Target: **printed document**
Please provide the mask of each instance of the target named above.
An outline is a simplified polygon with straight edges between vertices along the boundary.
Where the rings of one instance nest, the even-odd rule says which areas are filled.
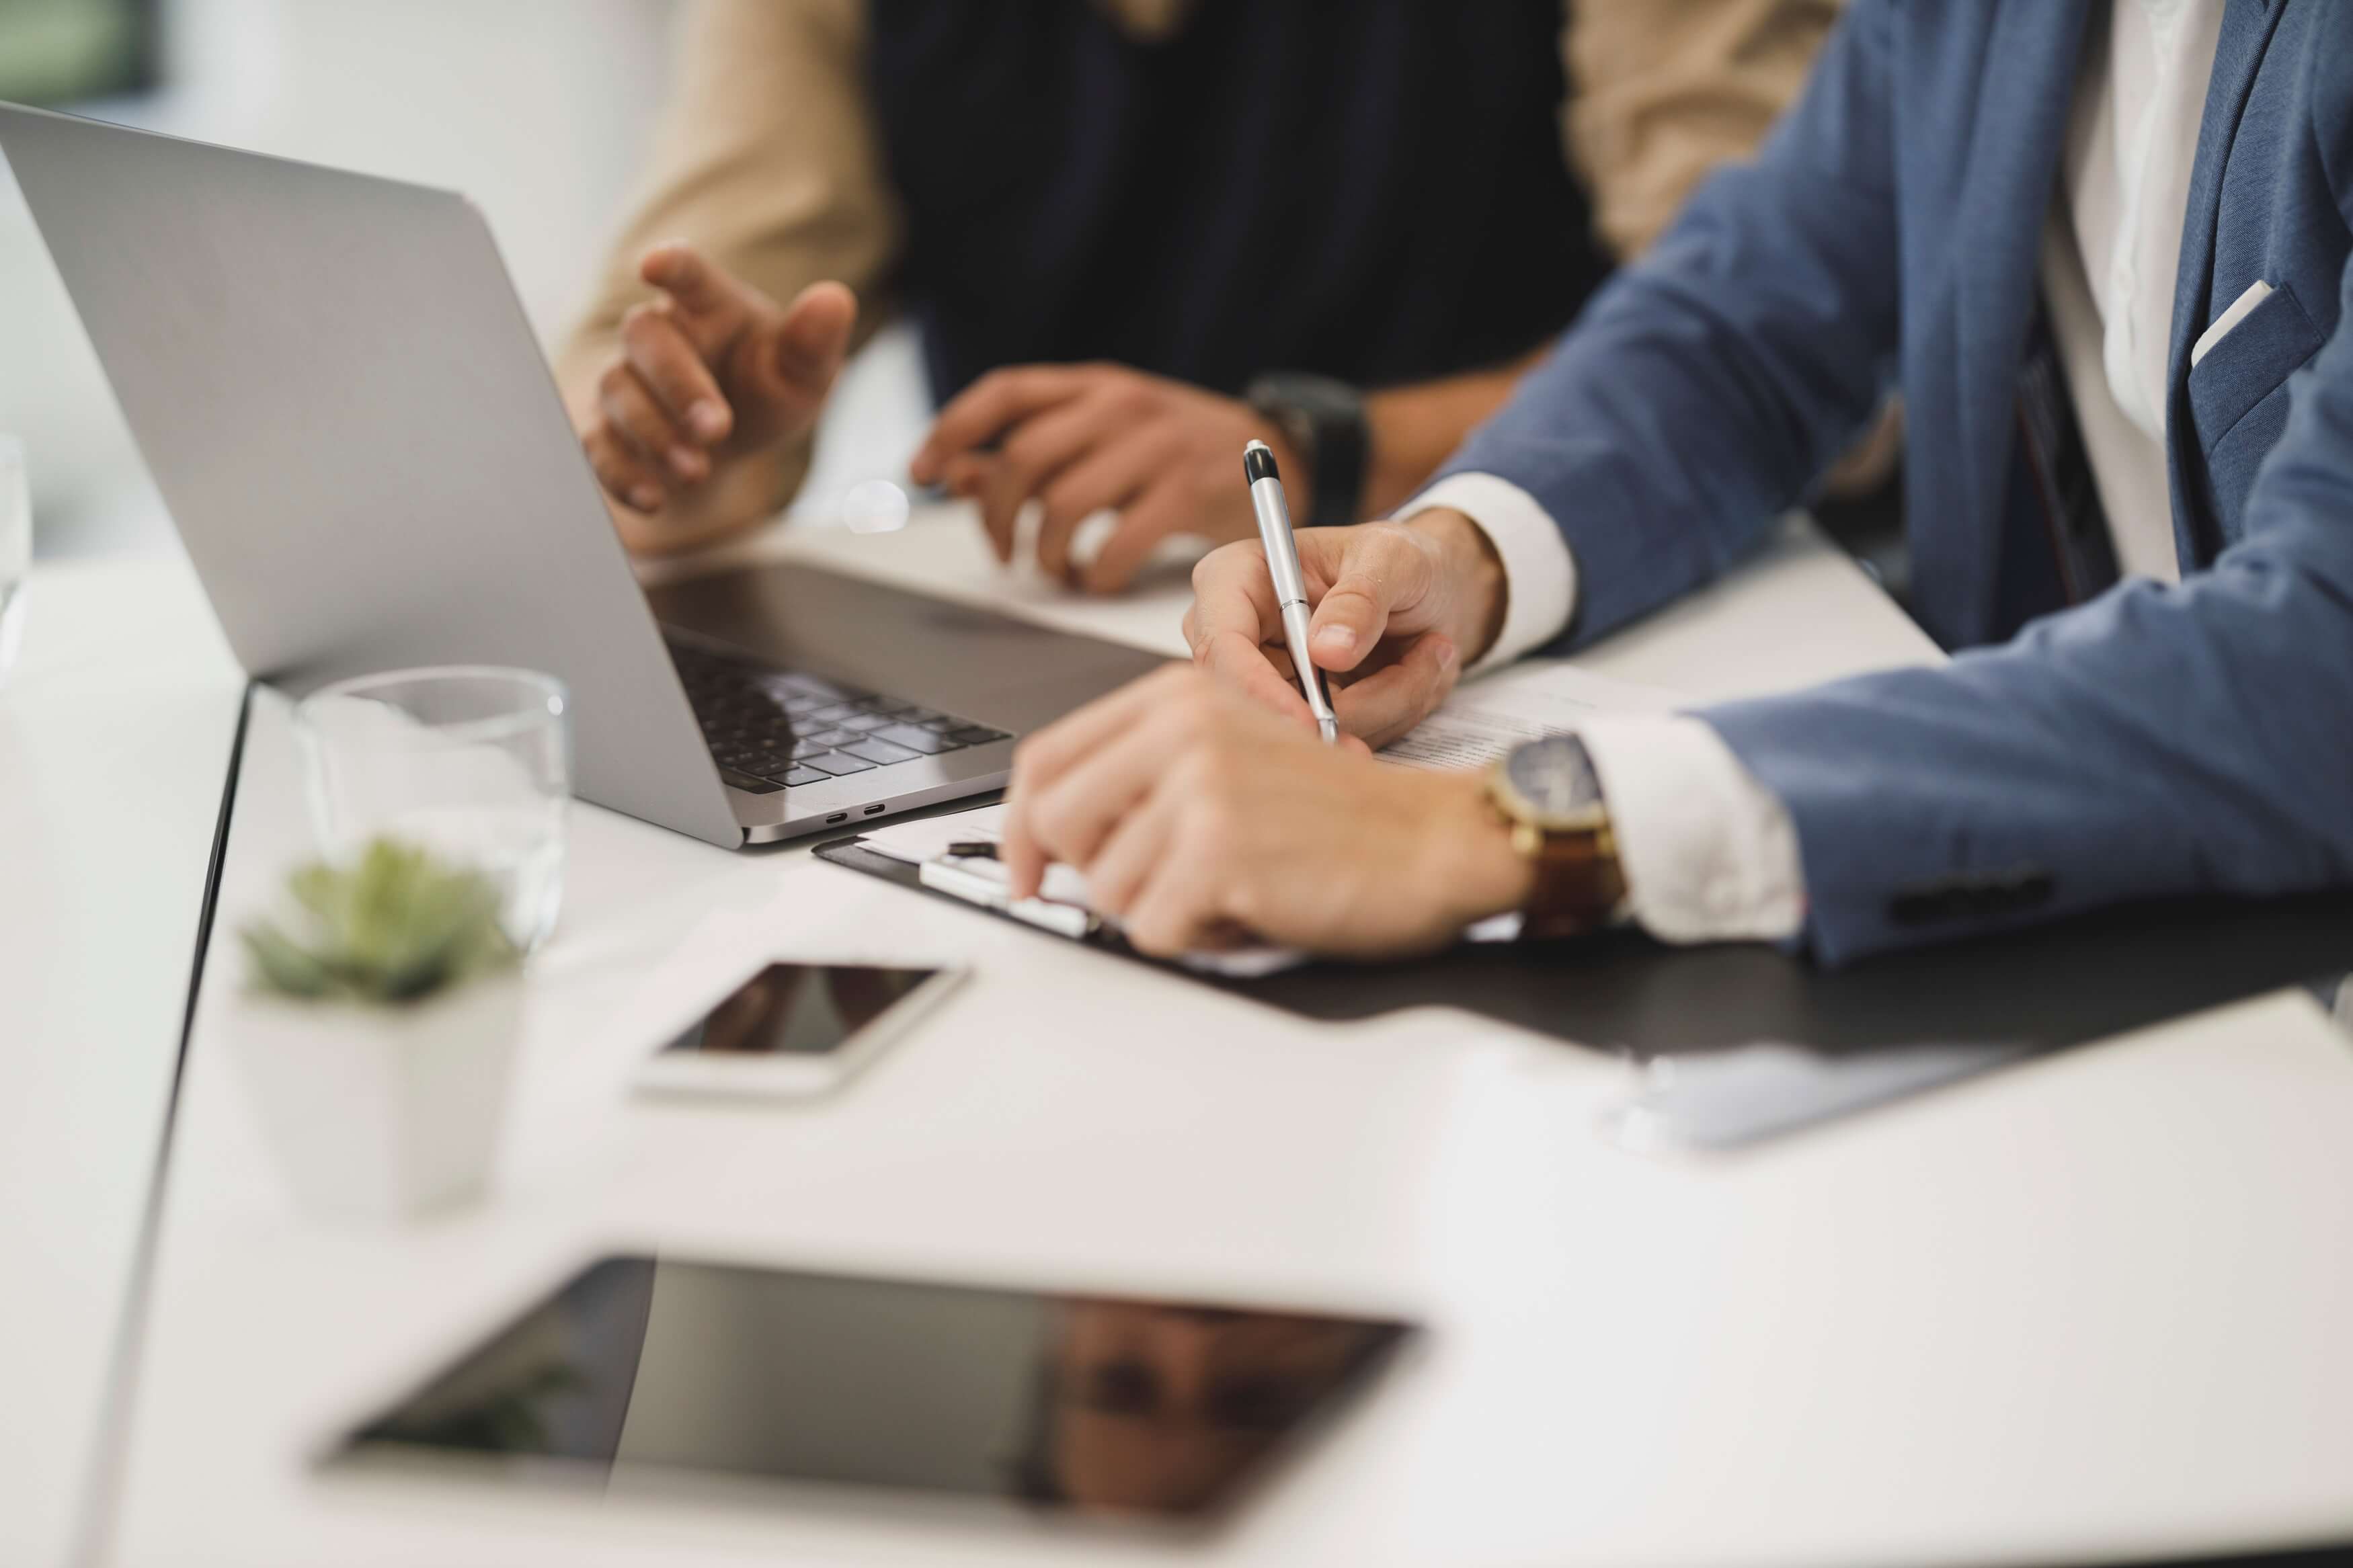
[[[1378,753],[1384,761],[1435,769],[1480,767],[1525,741],[1568,731],[1586,720],[1603,713],[1666,713],[1682,701],[1675,693],[1589,674],[1563,659],[1529,659],[1461,687],[1421,725]]]

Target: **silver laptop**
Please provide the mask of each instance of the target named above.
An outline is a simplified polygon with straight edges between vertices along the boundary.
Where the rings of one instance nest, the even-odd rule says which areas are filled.
[[[351,673],[423,664],[510,663],[555,674],[572,689],[576,789],[582,797],[729,847],[853,825],[1002,786],[1017,736],[1159,665],[1155,657],[803,565],[753,569],[640,593],[485,223],[459,195],[0,104],[0,142],[231,644],[248,673],[297,692]]]

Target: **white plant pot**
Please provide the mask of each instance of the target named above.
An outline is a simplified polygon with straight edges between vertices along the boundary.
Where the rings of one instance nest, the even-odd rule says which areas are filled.
[[[324,1216],[382,1220],[409,1217],[476,1198],[487,1184],[520,1034],[524,992],[519,973],[475,982],[449,994],[404,1008],[305,1002],[256,994],[241,996],[233,1020],[232,1041],[265,1139],[303,1209]]]

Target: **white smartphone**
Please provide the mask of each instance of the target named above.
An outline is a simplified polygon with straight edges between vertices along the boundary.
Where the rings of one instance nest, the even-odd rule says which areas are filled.
[[[906,968],[772,962],[744,981],[648,1061],[636,1077],[639,1088],[654,1091],[776,1098],[820,1096],[845,1082],[907,1031],[970,973],[963,968]]]

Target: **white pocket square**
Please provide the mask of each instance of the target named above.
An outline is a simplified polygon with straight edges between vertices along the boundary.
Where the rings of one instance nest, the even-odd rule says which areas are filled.
[[[2190,353],[2190,362],[2193,368],[2233,329],[2274,291],[2272,285],[2259,279],[2248,287],[2194,342]]]

